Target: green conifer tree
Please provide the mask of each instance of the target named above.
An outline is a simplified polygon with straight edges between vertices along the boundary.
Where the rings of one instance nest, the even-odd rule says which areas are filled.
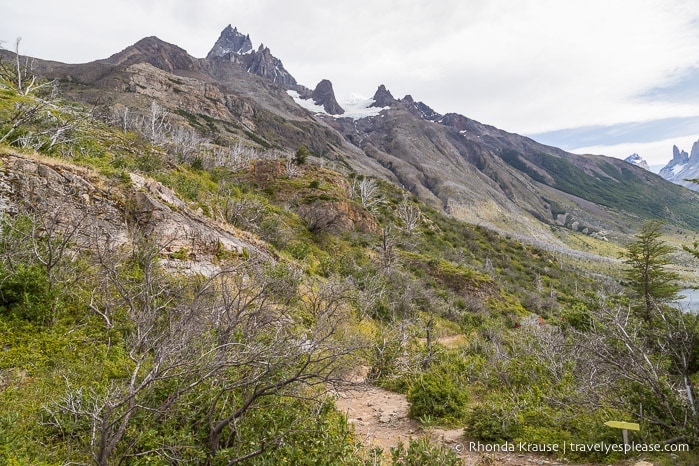
[[[635,308],[641,317],[648,323],[658,308],[678,299],[680,288],[677,283],[678,275],[666,267],[670,264],[669,256],[673,249],[660,239],[662,223],[658,221],[652,221],[644,225],[640,233],[636,235],[636,239],[628,247],[623,256],[627,267],[625,275],[630,282],[631,288],[635,291],[638,302]]]
[[[295,153],[295,154],[293,161],[298,165],[304,165],[307,159],[310,154],[310,152],[307,147],[303,144],[301,144]]]

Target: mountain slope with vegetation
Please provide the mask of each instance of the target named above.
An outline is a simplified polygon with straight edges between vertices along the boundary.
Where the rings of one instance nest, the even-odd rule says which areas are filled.
[[[385,452],[364,448],[333,404],[333,390],[351,383],[359,366],[367,368],[369,382],[407,395],[410,415],[426,426],[463,428],[465,437],[483,442],[543,444],[618,442],[618,433],[603,424],[613,418],[641,423],[635,442],[697,447],[699,434],[695,397],[699,365],[697,317],[674,309],[665,283],[677,278],[664,272],[672,264],[656,223],[644,229],[627,250],[616,245],[614,259],[567,253],[518,240],[517,231],[500,232],[445,214],[438,194],[454,187],[429,172],[418,154],[429,151],[425,137],[447,154],[454,134],[402,115],[400,107],[383,115],[386,125],[362,143],[301,109],[275,85],[225,65],[253,94],[237,93],[199,73],[200,62],[184,57],[146,64],[137,54],[160,42],[148,38],[136,48],[102,63],[92,82],[78,82],[63,72],[61,81],[40,80],[13,58],[3,62],[0,84],[0,206],[3,212],[0,258],[0,456],[6,464],[378,464],[459,464],[454,453],[422,440]],[[498,195],[497,203],[518,205],[547,183],[558,187],[560,202],[584,203],[565,189],[565,173],[537,178],[514,171],[513,164],[531,165],[472,153],[475,165],[453,156],[450,167],[473,171],[472,190]],[[621,454],[567,453],[569,460],[609,462],[629,458]],[[678,449],[655,459],[690,464],[697,457]],[[652,283],[635,273],[646,264],[654,267]],[[488,173],[500,173],[517,182],[497,184]],[[459,344],[442,346],[438,337],[457,335]],[[405,182],[410,172],[429,193]],[[697,246],[686,246],[685,261],[694,260]],[[586,172],[603,177],[596,164]]]

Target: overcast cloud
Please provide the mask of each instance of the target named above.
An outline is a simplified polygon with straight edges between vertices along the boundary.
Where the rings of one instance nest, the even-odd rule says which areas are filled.
[[[228,23],[250,35],[255,47],[264,42],[299,82],[311,88],[324,77],[332,81],[339,101],[353,92],[371,97],[379,84],[385,84],[396,98],[409,94],[441,113],[455,112],[508,131],[525,134],[570,150],[583,147],[622,158],[636,151],[653,164],[668,162],[674,139],[680,146],[699,137],[699,2],[688,0],[339,0],[329,2],[318,0],[156,0],[144,1],[61,0],[1,0],[0,39],[10,49],[16,37],[22,37],[21,52],[30,56],[72,63],[85,62],[107,57],[151,34],[182,47],[195,57],[204,57]],[[628,129],[642,125],[642,133]],[[681,121],[681,128],[667,123]]]

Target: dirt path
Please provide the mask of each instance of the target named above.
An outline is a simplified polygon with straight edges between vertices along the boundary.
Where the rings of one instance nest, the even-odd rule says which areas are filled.
[[[407,446],[411,439],[429,435],[432,440],[454,449],[467,466],[489,465],[531,466],[536,465],[560,465],[564,464],[550,459],[533,457],[515,453],[505,453],[491,454],[468,451],[468,442],[463,436],[463,429],[446,430],[442,429],[423,429],[418,421],[408,418],[408,404],[405,395],[390,392],[367,384],[363,384],[353,389],[340,392],[336,404],[338,409],[346,414],[349,422],[353,424],[357,435],[366,447],[380,446],[386,454],[390,454],[390,448],[402,443]]]
[[[348,422],[353,424],[357,435],[368,449],[375,446],[381,447],[386,455],[390,455],[390,448],[402,443],[407,446],[411,438],[417,438],[428,434],[435,443],[439,443],[453,449],[467,466],[505,465],[514,466],[549,465],[583,465],[579,463],[561,462],[545,457],[519,453],[486,453],[475,451],[469,451],[469,439],[463,438],[463,429],[444,430],[435,428],[424,429],[419,422],[408,417],[408,404],[405,395],[387,391],[364,382],[365,372],[354,377],[355,386],[339,392],[336,407],[347,415]],[[641,462],[634,466],[654,466],[650,463]]]

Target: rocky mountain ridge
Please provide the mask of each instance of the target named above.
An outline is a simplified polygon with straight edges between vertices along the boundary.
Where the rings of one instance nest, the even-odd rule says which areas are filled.
[[[240,64],[246,71],[266,78],[287,90],[296,90],[304,94],[309,93],[308,89],[298,84],[295,79],[284,67],[280,59],[273,56],[269,48],[261,44],[258,49],[254,51],[249,35],[244,35],[229,24],[222,32],[219,38],[206,56],[207,60],[225,59]]]
[[[205,59],[193,58],[179,47],[148,37],[112,57],[79,66],[36,60],[36,70],[44,76],[60,80],[67,97],[109,109],[119,105],[145,112],[154,100],[167,109],[172,124],[186,127],[222,144],[240,143],[292,152],[303,143],[315,155],[357,173],[382,178],[404,187],[437,209],[443,210],[460,219],[553,244],[559,234],[580,233],[600,238],[610,238],[633,231],[644,220],[658,218],[684,228],[699,229],[699,199],[695,194],[676,186],[643,169],[611,157],[575,155],[452,113],[441,115],[409,95],[397,100],[385,86],[379,86],[370,105],[374,116],[359,118],[345,116],[336,100],[329,80],[323,80],[313,92],[298,84],[266,47],[253,51],[249,37],[228,26]],[[323,107],[324,112],[313,113],[301,108],[286,92],[291,90]]]

